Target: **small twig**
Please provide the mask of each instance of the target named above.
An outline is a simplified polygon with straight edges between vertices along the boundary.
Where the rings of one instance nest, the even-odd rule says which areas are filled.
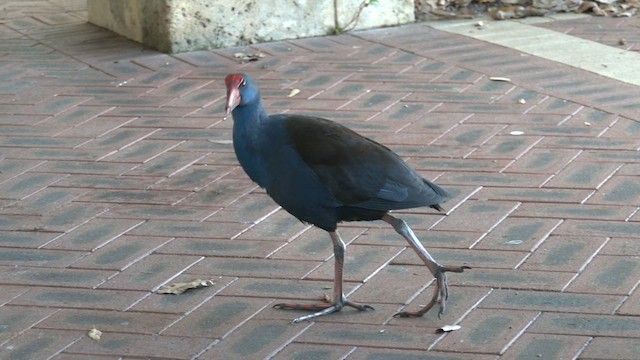
[[[335,16],[335,25],[336,33],[341,33],[349,31],[354,29],[357,24],[364,9],[370,5],[378,1],[379,0],[363,0],[360,4],[358,9],[351,20],[343,27],[340,27],[338,21],[338,13],[336,3],[334,0]]]

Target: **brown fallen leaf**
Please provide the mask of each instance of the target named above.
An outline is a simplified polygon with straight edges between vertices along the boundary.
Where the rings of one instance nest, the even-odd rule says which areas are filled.
[[[245,53],[239,52],[232,55],[236,58],[239,59],[241,63],[251,62],[253,61],[257,61],[261,58],[263,58],[266,56],[262,53],[253,53],[247,54]]]
[[[433,8],[430,12],[435,15],[447,18],[451,18],[456,17],[457,14],[456,13],[444,10],[443,9]]]
[[[586,1],[582,3],[578,9],[578,12],[582,13],[590,11],[595,15],[598,16],[606,16],[606,12],[598,6],[598,4],[594,1]]]
[[[508,6],[506,7],[502,7],[491,9],[488,12],[491,17],[496,20],[514,19],[521,18],[536,16],[545,16],[548,10],[542,9],[538,9],[530,6],[526,7],[522,6]]]
[[[99,341],[101,338],[102,332],[94,327],[86,334],[93,340],[95,341]]]
[[[631,11],[626,11],[614,14],[614,17],[630,17],[636,14],[636,9],[632,9]]]
[[[162,294],[180,294],[190,289],[194,289],[198,288],[207,287],[215,284],[214,280],[207,280],[198,279],[188,282],[179,282],[168,285],[161,286],[155,293]]]

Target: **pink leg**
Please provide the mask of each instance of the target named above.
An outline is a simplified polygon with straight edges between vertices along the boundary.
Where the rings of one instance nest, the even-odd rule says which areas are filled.
[[[436,279],[435,289],[432,298],[428,304],[420,310],[415,312],[401,312],[393,315],[397,317],[421,317],[433,307],[436,303],[440,303],[439,317],[444,313],[448,296],[448,287],[445,272],[462,272],[466,269],[471,269],[467,266],[460,266],[456,267],[448,266],[444,266],[437,263],[417,238],[406,222],[389,214],[384,214],[382,220],[392,225],[395,230],[408,241],[410,245],[422,260]]]
[[[345,306],[352,307],[360,311],[369,309],[373,310],[373,307],[354,303],[347,300],[343,292],[343,275],[344,257],[346,246],[337,232],[328,232],[332,240],[334,249],[334,293],[333,302],[325,301],[324,303],[307,305],[303,304],[296,304],[282,303],[274,305],[274,308],[283,309],[304,310],[315,311],[314,313],[296,318],[291,322],[295,324],[306,320],[310,320],[317,317],[340,311]]]

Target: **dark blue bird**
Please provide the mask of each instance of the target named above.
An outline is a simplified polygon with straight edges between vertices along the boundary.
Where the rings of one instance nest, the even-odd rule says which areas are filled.
[[[242,167],[250,178],[260,186],[284,209],[303,222],[312,224],[328,232],[333,242],[335,258],[334,301],[315,305],[277,304],[277,308],[311,310],[315,313],[295,319],[294,323],[339,311],[346,305],[360,310],[373,309],[370,305],[357,304],[347,300],[342,289],[345,246],[337,231],[337,224],[344,221],[365,221],[382,220],[388,223],[409,242],[437,280],[431,303],[416,312],[401,312],[395,316],[408,317],[421,316],[436,304],[440,304],[439,316],[444,312],[448,291],[445,272],[462,272],[467,266],[453,267],[440,265],[430,255],[404,221],[391,215],[388,211],[426,206],[442,211],[440,205],[449,195],[445,190],[420,176],[390,149],[339,124],[322,118],[290,114],[268,115],[262,104],[257,84],[247,74],[231,74],[226,77],[227,99],[225,110],[234,117],[233,142],[236,155]]]

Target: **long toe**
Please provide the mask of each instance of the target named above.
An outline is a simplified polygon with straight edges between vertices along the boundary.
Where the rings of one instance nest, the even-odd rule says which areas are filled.
[[[288,310],[292,310],[315,311],[320,311],[325,309],[333,305],[334,305],[330,297],[325,294],[321,299],[322,303],[310,304],[286,303],[279,303],[272,306],[272,308]]]
[[[460,273],[467,269],[471,269],[471,267],[467,266],[440,266],[440,270],[444,272],[453,272]]]
[[[344,302],[331,305],[324,309],[311,314],[299,317],[293,320],[292,323],[295,324],[305,321],[311,320],[318,317],[327,315],[335,312],[339,312],[344,306],[352,307],[360,311],[371,310],[375,309],[369,305],[363,305],[345,301]]]
[[[344,306],[347,306],[352,307],[360,311],[372,310],[376,310],[371,306],[366,304],[360,304],[348,301],[347,300],[344,304]]]
[[[393,317],[406,318],[410,318],[421,317],[423,316],[425,312],[419,311],[414,312],[406,311],[402,311],[404,312],[399,312],[393,315]]]
[[[324,310],[334,305],[331,303],[308,304],[286,303],[279,303],[274,305],[273,304],[273,308],[287,310],[291,310],[314,311],[319,311]]]
[[[412,318],[421,317],[425,315],[438,301],[437,289],[436,292],[432,298],[429,304],[426,305],[419,310],[417,311],[405,311],[399,312],[393,315],[393,317],[406,318]],[[440,318],[440,314],[439,312],[439,316]]]
[[[340,311],[342,307],[334,304],[335,305],[331,305],[320,311],[315,312],[311,314],[303,316],[293,319],[292,324],[296,324],[305,321],[311,320],[318,317],[327,315],[335,312],[339,312]]]
[[[438,315],[439,319],[444,313],[446,309],[446,302],[448,299],[449,294],[447,280],[445,273],[448,272],[453,272],[460,273],[467,269],[472,269],[468,266],[448,266],[438,265],[438,271],[435,275],[437,288],[434,293],[434,299],[437,299],[440,305]]]
[[[442,314],[444,314],[446,307],[446,302],[448,298],[448,288],[447,279],[445,273],[448,272],[462,272],[467,269],[472,269],[468,266],[446,266],[438,265],[436,274],[434,274],[435,279],[436,279],[434,292],[430,302],[418,311],[405,311],[396,313],[393,317],[410,318],[421,317],[437,304],[439,304],[438,317],[440,318]]]
[[[338,301],[334,303],[325,298],[322,303],[312,304],[279,303],[274,305],[273,308],[288,310],[296,310],[311,311],[314,313],[299,317],[293,320],[292,323],[297,323],[333,313],[341,311],[342,308],[346,306],[354,308],[360,311],[375,310],[372,306],[364,304],[360,304],[344,300]]]

